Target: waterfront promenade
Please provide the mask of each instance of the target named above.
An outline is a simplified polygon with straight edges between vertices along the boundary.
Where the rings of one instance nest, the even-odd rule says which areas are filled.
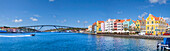
[[[159,40],[163,40],[163,38],[168,37],[170,37],[170,36],[160,36],[148,35],[136,35],[138,34],[134,35],[136,34],[130,35],[125,35],[113,34],[99,34],[89,33],[85,33],[83,34],[95,35],[99,36],[103,36],[116,37],[127,38],[131,38],[144,39],[148,39]]]

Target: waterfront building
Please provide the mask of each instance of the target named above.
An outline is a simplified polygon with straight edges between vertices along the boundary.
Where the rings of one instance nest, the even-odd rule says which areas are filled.
[[[135,24],[132,19],[128,19],[124,21],[123,24],[123,28],[125,32],[134,33],[135,31]]]
[[[128,19],[124,21],[123,24],[123,28],[125,29],[129,29],[130,21],[132,19]]]
[[[109,20],[105,21],[105,32],[110,32],[110,33],[114,31],[114,21],[115,23],[116,19],[107,19]]]
[[[114,22],[114,31],[117,33],[122,33],[123,29],[123,22],[126,20],[122,20],[118,19]]]
[[[146,34],[149,35],[161,35],[165,33],[166,32],[167,24],[164,18],[163,20],[163,17],[156,17],[151,14],[149,14],[149,15],[146,19]]]
[[[89,24],[88,29],[87,31],[91,32],[92,30],[92,25],[90,25]]]
[[[104,21],[97,21],[96,26],[96,33],[99,34],[97,33],[102,33],[101,24],[102,23],[104,23]]]
[[[102,33],[105,32],[105,23],[101,23],[101,27]]]
[[[136,31],[140,32],[141,24],[141,20],[137,20],[135,25],[136,25],[135,29],[136,27]]]
[[[129,29],[129,27],[134,25],[131,25],[135,23],[131,20],[133,19],[128,19],[124,21],[123,24],[124,29],[130,30]]]
[[[146,29],[146,19],[145,21],[144,17],[142,17],[141,24],[141,31],[145,31]]]
[[[97,22],[93,23],[92,28],[92,33],[96,33],[96,23]]]

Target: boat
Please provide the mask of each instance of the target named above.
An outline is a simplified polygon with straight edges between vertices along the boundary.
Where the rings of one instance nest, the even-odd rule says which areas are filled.
[[[31,36],[35,36],[35,34],[31,34]]]
[[[163,42],[157,44],[157,48],[158,50],[160,46],[162,48],[160,49],[166,50],[170,50],[170,38],[163,38]]]

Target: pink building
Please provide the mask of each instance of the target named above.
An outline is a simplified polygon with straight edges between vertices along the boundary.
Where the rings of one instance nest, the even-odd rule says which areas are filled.
[[[101,28],[102,32],[105,32],[105,23],[101,23]]]

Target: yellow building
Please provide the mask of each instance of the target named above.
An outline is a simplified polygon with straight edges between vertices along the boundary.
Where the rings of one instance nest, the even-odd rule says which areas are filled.
[[[96,26],[96,33],[102,33],[101,24],[102,23],[104,23],[104,21],[97,21]]]
[[[135,24],[136,24],[136,27],[135,27],[137,31],[140,31],[141,26],[140,23],[141,25],[141,20],[137,20]]]
[[[160,35],[164,33],[165,33],[167,27],[166,26],[167,23],[166,23],[165,19],[161,18],[163,17],[156,17],[151,14],[150,13],[147,19],[146,17],[146,35]]]

